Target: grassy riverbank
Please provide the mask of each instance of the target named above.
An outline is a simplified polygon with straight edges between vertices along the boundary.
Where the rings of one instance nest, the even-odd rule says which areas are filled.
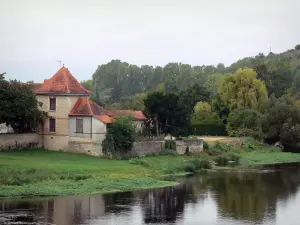
[[[192,172],[194,169],[190,162],[197,160],[215,160],[215,156],[209,156],[204,153],[191,156],[154,156],[128,160],[113,160],[83,155],[59,152],[40,150],[16,150],[18,151],[0,152],[0,197],[69,195],[97,193],[120,191],[174,185],[175,183],[171,181],[164,181],[160,178],[169,174],[177,174],[187,172]],[[240,167],[247,167],[265,164],[292,162],[300,162],[300,154],[286,153],[282,153],[278,149],[254,143],[249,143],[245,142],[244,148],[238,148],[225,144],[218,144],[214,147],[209,148],[211,151],[222,152],[225,154],[236,154],[240,156]]]

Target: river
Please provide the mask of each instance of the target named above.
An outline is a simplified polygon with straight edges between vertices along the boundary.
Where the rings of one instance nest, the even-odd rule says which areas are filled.
[[[44,199],[0,200],[0,224],[44,224],[69,225],[73,224],[106,225],[116,224],[121,225],[157,224],[208,225],[241,225],[252,224],[275,225],[300,225],[299,213],[300,205],[300,164],[287,164],[267,168],[257,171],[251,171],[219,172],[179,179],[180,185],[173,187],[100,195],[60,197],[49,199]]]

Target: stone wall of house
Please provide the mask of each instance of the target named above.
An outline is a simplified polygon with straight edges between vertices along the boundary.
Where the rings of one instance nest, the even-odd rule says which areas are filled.
[[[141,142],[134,142],[133,148],[132,150],[133,154],[135,154],[139,156],[144,156],[148,154],[159,153],[164,147],[164,141],[145,141]]]
[[[0,134],[0,150],[14,149],[19,148],[33,147],[37,147],[39,142],[37,133],[24,133],[20,134],[8,133],[6,134]]]
[[[88,139],[83,139],[75,138],[77,139],[71,138],[74,140],[70,140],[69,143],[67,151],[68,152],[76,153],[87,154],[95,156],[101,156],[103,155],[102,150],[102,145],[103,144],[94,142]]]
[[[180,154],[184,154],[188,149],[188,152],[193,153],[202,152],[203,150],[203,141],[202,139],[199,139],[195,140],[176,140],[176,151]]]

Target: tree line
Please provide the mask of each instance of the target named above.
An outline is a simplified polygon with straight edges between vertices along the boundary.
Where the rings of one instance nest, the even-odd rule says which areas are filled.
[[[179,63],[169,63],[164,67],[144,65],[141,67],[117,60],[99,66],[93,75],[93,79],[81,83],[87,88],[93,91],[92,99],[110,109],[126,109],[143,110],[149,119],[147,123],[147,131],[154,134],[170,133],[176,135],[204,134],[240,136],[250,136],[272,142],[279,141],[288,149],[298,149],[300,145],[300,136],[298,132],[300,128],[300,115],[298,103],[300,88],[300,48],[298,44],[295,48],[279,54],[270,53],[266,55],[261,53],[256,56],[242,59],[227,67],[223,64],[204,66],[195,66]]]

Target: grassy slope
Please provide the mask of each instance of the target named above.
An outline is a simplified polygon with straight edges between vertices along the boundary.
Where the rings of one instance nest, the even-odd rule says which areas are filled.
[[[23,151],[0,152],[0,196],[26,196],[37,195],[41,196],[56,195],[69,195],[74,194],[117,191],[155,187],[162,186],[173,185],[175,182],[162,181],[154,178],[162,175],[174,165],[179,165],[184,158],[180,157],[165,156],[155,157],[148,157],[147,162],[149,166],[132,165],[126,160],[112,160],[83,155],[59,152],[55,152],[39,150],[21,150]]]
[[[167,174],[171,171],[177,173],[184,172],[182,165],[187,161],[195,158],[208,159],[214,159],[204,153],[194,156],[166,156],[146,157],[137,161],[145,164],[133,165],[127,160],[113,160],[94,157],[85,155],[39,150],[24,150],[20,151],[0,152],[0,197],[19,196],[35,196],[68,195],[119,191],[166,186],[175,184],[174,182],[164,181],[160,180],[162,176]],[[241,164],[239,168],[267,164],[291,162],[300,162],[300,154],[286,153],[282,153],[273,147],[267,147],[258,143],[246,142],[245,148],[239,149],[227,145],[219,147],[219,149],[230,149],[243,157],[240,160]]]

